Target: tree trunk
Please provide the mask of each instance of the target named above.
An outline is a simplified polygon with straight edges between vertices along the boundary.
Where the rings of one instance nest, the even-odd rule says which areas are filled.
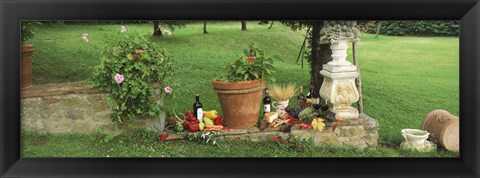
[[[153,36],[162,36],[162,33],[159,27],[159,21],[154,21],[154,23],[153,27],[154,31]]]
[[[242,27],[242,31],[247,31],[246,21],[241,21]]]
[[[331,56],[332,52],[330,48],[330,44],[319,44],[320,35],[320,31],[323,26],[323,21],[316,21],[312,22],[312,29],[311,52],[311,80],[313,81],[314,91],[317,96],[319,96],[319,91],[324,79],[324,78],[319,72],[323,69],[323,65],[327,63],[332,60]]]
[[[274,21],[272,21],[269,27],[269,29],[271,29],[274,23]]]
[[[207,34],[208,33],[207,28],[207,21],[204,21],[203,32],[203,34]]]
[[[384,21],[377,21],[376,26],[376,34],[375,38],[378,38],[378,36],[380,32],[381,26],[383,22]]]

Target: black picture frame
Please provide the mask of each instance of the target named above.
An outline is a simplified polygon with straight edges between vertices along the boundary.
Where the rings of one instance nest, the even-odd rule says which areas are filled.
[[[94,0],[0,0],[1,38],[0,83],[0,177],[7,177],[413,177],[478,177],[480,168],[479,159],[479,100],[480,82],[479,78],[480,40],[480,5],[477,0],[336,0],[168,0],[155,1],[151,0]],[[19,86],[20,38],[20,20],[158,20],[159,18],[169,20],[277,20],[325,20],[385,20],[460,20],[460,119],[461,136],[460,158],[296,158],[176,158],[127,158],[123,159],[115,158],[106,159],[92,158],[20,158],[20,90]]]

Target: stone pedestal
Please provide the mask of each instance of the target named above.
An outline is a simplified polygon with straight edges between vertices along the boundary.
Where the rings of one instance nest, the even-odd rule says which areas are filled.
[[[358,118],[358,110],[350,105],[358,101],[359,97],[358,89],[355,84],[355,80],[359,75],[358,69],[348,61],[346,61],[348,44],[347,40],[339,40],[338,43],[331,44],[332,54],[332,61],[324,65],[320,73],[324,76],[324,80],[319,92],[322,99],[328,103],[330,110],[336,114],[336,118],[349,119],[354,119]]]

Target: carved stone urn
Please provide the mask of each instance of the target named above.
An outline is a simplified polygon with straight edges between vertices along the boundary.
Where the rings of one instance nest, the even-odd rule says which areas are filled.
[[[323,66],[323,70],[319,73],[324,76],[324,80],[320,90],[320,95],[323,100],[327,102],[329,106],[329,110],[335,113],[337,119],[354,119],[358,118],[358,110],[350,105],[359,100],[359,94],[355,84],[355,80],[359,75],[357,67],[346,60],[347,57],[348,39],[341,39],[334,43],[331,44],[332,56],[333,60]]]

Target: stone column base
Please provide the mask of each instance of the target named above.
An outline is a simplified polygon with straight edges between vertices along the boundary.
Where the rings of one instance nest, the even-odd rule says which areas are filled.
[[[320,74],[324,76],[324,80],[319,92],[322,99],[328,103],[330,111],[335,113],[337,119],[351,119],[358,118],[358,110],[350,105],[355,102],[359,100],[359,94],[355,84],[355,80],[359,75],[358,71],[356,66],[352,65],[338,66],[333,65],[325,64],[320,72]]]
[[[350,106],[346,107],[339,106],[337,107],[335,109],[335,107],[330,110],[330,111],[334,112],[337,119],[357,119],[359,116],[359,111],[355,108]]]

